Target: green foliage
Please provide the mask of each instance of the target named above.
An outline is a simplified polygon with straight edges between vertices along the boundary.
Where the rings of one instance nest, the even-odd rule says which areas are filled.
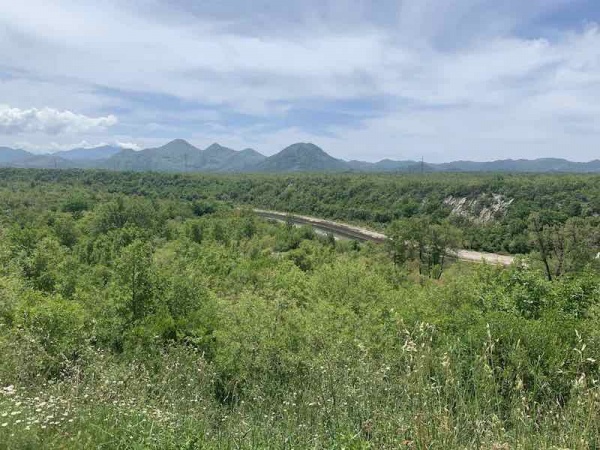
[[[73,195],[65,200],[61,207],[62,211],[72,213],[78,215],[89,209],[89,203],[83,196]]]
[[[121,291],[125,310],[124,314],[133,322],[139,321],[148,315],[152,313],[155,307],[155,298],[157,293],[158,287],[157,277],[153,270],[152,255],[152,249],[150,245],[139,240],[135,240],[131,244],[124,248],[120,257],[116,263],[116,281]]]
[[[71,216],[59,216],[54,220],[53,229],[55,235],[61,245],[71,248],[75,245],[79,237],[79,230],[77,229],[76,222]]]
[[[552,279],[568,273],[582,270],[585,266],[594,264],[600,245],[600,220],[595,219],[586,222],[580,218],[574,217],[569,219],[563,224],[556,224],[548,215],[544,216],[536,211],[529,216],[529,227],[533,244],[537,251],[537,256],[543,264],[548,280]]]
[[[597,448],[600,444],[600,271],[593,255],[597,228],[590,201],[575,201],[553,213],[545,213],[565,185],[594,197],[583,177],[458,177],[398,179],[378,176],[222,178],[88,172],[41,172],[21,172],[16,182],[0,184],[0,447],[12,448]],[[259,219],[251,212],[212,199],[222,196],[229,201],[279,208],[285,196],[294,209],[332,217],[390,221],[388,246],[333,239],[309,228]],[[498,223],[479,227],[465,218],[447,218],[446,208],[435,208],[446,196],[503,190],[506,195],[518,186],[535,189],[535,201],[522,196]],[[544,241],[551,282],[538,252],[508,267],[461,263],[448,256],[464,240],[494,246],[510,242],[516,248],[527,247],[537,231]],[[72,200],[72,187],[88,206],[76,211],[63,207]],[[529,232],[529,214],[539,213]],[[579,219],[563,217],[581,211]],[[212,209],[196,208],[207,201]]]
[[[192,207],[194,215],[199,216],[199,217],[204,215],[213,213],[216,211],[216,207],[214,203],[212,203],[204,201],[197,201],[193,203]]]
[[[387,231],[389,239],[387,243],[393,261],[397,266],[413,261],[417,262],[420,274],[424,274],[432,278],[439,279],[442,275],[447,258],[453,255],[460,245],[461,241],[461,231],[448,223],[434,223],[425,218],[412,218],[393,222]]]
[[[134,227],[142,229],[154,230],[158,227],[157,219],[161,217],[156,214],[156,210],[150,201],[144,199],[132,198],[126,201],[120,196],[113,201],[100,205],[97,213],[93,216],[94,218],[90,226],[92,233],[99,234],[104,234],[112,230],[121,229],[127,227]]]

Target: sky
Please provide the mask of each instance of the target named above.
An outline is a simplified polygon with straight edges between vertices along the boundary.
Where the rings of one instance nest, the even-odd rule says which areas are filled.
[[[268,156],[295,142],[313,142],[335,157],[373,161],[381,159],[424,159],[431,162],[517,158],[560,157],[578,161],[600,158],[600,2],[596,0],[252,0],[102,0],[23,0],[3,3],[0,9],[0,145],[40,152],[112,144],[139,149],[160,145],[180,137],[203,149],[214,142],[236,149],[251,147]]]

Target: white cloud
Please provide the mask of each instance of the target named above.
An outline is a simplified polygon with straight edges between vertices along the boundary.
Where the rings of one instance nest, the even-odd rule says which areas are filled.
[[[79,141],[74,143],[69,141],[63,142],[57,142],[53,141],[48,143],[44,139],[43,143],[35,143],[28,141],[17,141],[12,145],[13,147],[29,151],[33,153],[51,153],[79,148],[94,148],[109,145],[105,142],[91,143],[86,140]]]
[[[268,16],[275,10],[281,13],[287,6],[258,12],[253,5],[241,8],[253,15],[251,20],[232,2],[207,2],[193,14],[175,13],[186,1],[161,7],[160,14],[146,8],[161,2],[112,2],[30,0],[5,4],[0,19],[0,62],[20,70],[11,80],[0,80],[0,99],[15,106],[50,105],[67,111],[50,113],[43,126],[37,118],[41,110],[25,109],[2,125],[4,113],[0,109],[0,130],[27,133],[72,133],[92,141],[85,133],[106,129],[115,118],[101,115],[118,104],[120,123],[116,131],[125,142],[153,142],[159,136],[179,137],[178,132],[208,140],[212,129],[219,141],[252,146],[269,153],[294,140],[314,140],[338,156],[374,159],[392,156],[416,158],[425,153],[440,159],[543,156],[552,154],[587,160],[600,135],[600,35],[597,25],[577,26],[542,35],[526,25],[532,17],[543,17],[572,0],[542,0],[497,2],[490,0],[460,0],[442,4],[437,0],[412,0],[372,2],[340,0],[308,0],[301,15],[301,1],[293,5],[291,17]],[[311,132],[310,124],[282,123],[281,128],[267,133],[258,128],[227,122],[227,113],[247,113],[268,125],[301,102],[359,100],[371,97],[385,98],[385,106],[360,124],[319,124],[338,136],[324,138]],[[122,91],[175,96],[186,101],[218,105],[220,113],[172,108],[142,94],[128,105],[127,95],[112,99],[93,90],[100,86]],[[384,3],[387,16],[378,21],[365,19]],[[76,115],[68,111],[103,111],[96,118]],[[219,15],[202,14],[203,8],[219,8]],[[73,114],[76,118],[58,120],[57,114]],[[117,137],[104,134],[101,140],[114,142]]]
[[[33,143],[29,141],[17,141],[12,145],[13,147],[29,151],[33,153],[51,153],[70,150],[78,148],[83,148],[90,149],[110,145],[128,149],[139,150],[146,148],[135,142],[124,141],[108,142],[104,141],[102,142],[92,143],[86,140],[82,140],[74,143],[70,141],[61,142],[39,143]]]
[[[114,115],[110,115],[103,117],[90,117],[83,115],[74,113],[68,110],[62,111],[46,107],[41,109],[35,108],[26,109],[12,108],[7,105],[0,105],[0,132],[7,134],[34,133],[42,133],[52,135],[67,133],[77,133],[103,129],[117,124],[117,119]]]
[[[138,144],[134,142],[117,142],[116,145],[120,147],[125,149],[140,150],[143,148]]]

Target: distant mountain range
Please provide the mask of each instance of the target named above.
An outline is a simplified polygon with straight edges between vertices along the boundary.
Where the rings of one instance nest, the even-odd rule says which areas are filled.
[[[0,147],[0,163],[1,165],[12,163],[12,162],[22,160],[32,156],[32,154],[20,149],[14,149],[6,147]]]
[[[407,160],[398,161],[387,159],[374,163],[353,160],[349,161],[334,158],[319,147],[311,143],[297,143],[289,146],[274,155],[267,157],[252,149],[237,151],[215,143],[202,150],[181,139],[176,139],[160,147],[144,149],[139,151],[113,146],[106,146],[91,148],[79,148],[47,154],[33,154],[23,150],[4,147],[0,147],[0,167],[41,168],[93,168],[126,171],[198,172],[217,173],[278,173],[301,172],[460,172],[528,172],[532,173],[555,172],[600,173],[600,159],[584,163],[555,158],[506,160],[486,162],[460,161],[436,164]]]
[[[57,156],[70,161],[87,160],[102,160],[122,152],[123,148],[115,146],[99,146],[101,147],[85,148],[77,148],[70,150],[57,152],[52,154],[53,156]]]

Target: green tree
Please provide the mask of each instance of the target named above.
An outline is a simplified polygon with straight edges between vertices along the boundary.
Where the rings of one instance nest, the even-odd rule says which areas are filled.
[[[389,239],[387,244],[393,261],[397,265],[401,265],[411,261],[418,261],[419,273],[437,279],[441,277],[448,257],[459,247],[461,240],[461,233],[457,228],[446,222],[441,224],[433,223],[427,218],[410,218],[396,221],[392,223],[388,230]]]
[[[564,224],[550,223],[545,223],[538,212],[530,214],[529,227],[532,241],[537,252],[536,254],[543,264],[547,279],[551,281],[565,274],[580,271],[587,265],[593,262],[596,254],[600,248],[600,226],[582,218],[574,217],[567,220]]]
[[[53,228],[55,234],[61,244],[67,247],[71,248],[75,245],[77,241],[79,236],[79,232],[77,229],[75,220],[71,216],[67,215],[61,215],[54,221]]]
[[[529,220],[529,228],[532,239],[532,242],[538,252],[539,258],[544,266],[547,279],[550,281],[552,280],[552,271],[550,267],[550,250],[551,242],[549,236],[548,229],[545,225],[539,212],[530,213]]]
[[[117,271],[119,284],[123,287],[126,293],[125,307],[132,321],[138,321],[153,311],[154,307],[154,298],[157,287],[158,281],[153,269],[152,253],[152,249],[150,245],[139,240],[136,240],[125,248],[117,264]]]

